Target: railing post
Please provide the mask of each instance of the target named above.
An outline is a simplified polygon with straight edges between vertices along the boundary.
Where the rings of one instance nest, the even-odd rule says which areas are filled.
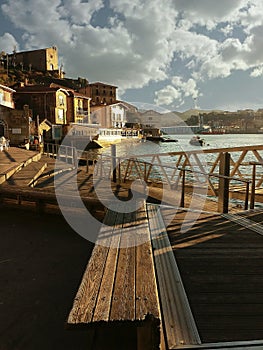
[[[246,185],[246,190],[245,201],[244,210],[248,210],[248,206],[249,192],[249,183],[247,180]]]
[[[219,175],[220,175],[219,180],[218,201],[218,211],[221,213],[228,213],[229,193],[229,177],[228,179],[230,172],[230,154],[227,152],[220,154]]]
[[[121,181],[121,158],[118,158],[118,182],[120,185]]]
[[[116,146],[115,144],[111,144],[111,164],[112,174],[112,178],[113,182],[117,183],[117,178],[116,174],[117,176],[116,167]]]
[[[66,146],[65,149],[65,160],[68,165],[68,146]]]
[[[86,173],[89,173],[89,163],[88,152],[86,152]]]
[[[256,165],[257,164],[253,163],[252,174],[252,181],[251,190],[250,205],[250,209],[254,209],[255,201],[255,194],[256,178]]]
[[[181,200],[180,205],[183,209],[185,202],[185,169],[182,169],[182,183],[181,196]]]
[[[76,169],[78,168],[78,155],[77,150],[74,146],[73,151],[74,156],[73,159],[74,163],[73,164]]]

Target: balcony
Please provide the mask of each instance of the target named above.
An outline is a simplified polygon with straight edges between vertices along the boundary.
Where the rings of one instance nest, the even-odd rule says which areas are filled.
[[[82,118],[88,116],[88,111],[87,109],[83,109],[77,108],[76,111],[76,115],[77,119],[78,117]]]

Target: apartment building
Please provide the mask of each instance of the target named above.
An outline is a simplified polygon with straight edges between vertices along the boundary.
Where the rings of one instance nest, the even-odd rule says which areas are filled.
[[[101,128],[120,128],[124,127],[127,121],[126,113],[128,108],[122,103],[115,103],[115,104],[99,106],[91,106],[91,115],[90,119],[92,124],[96,124],[100,125]]]
[[[25,104],[29,105],[33,112],[33,118],[35,121],[38,115],[40,122],[45,119],[54,124],[64,125],[72,123],[80,123],[84,122],[88,124],[90,116],[90,102],[91,98],[81,94],[71,89],[68,89],[58,85],[51,84],[51,86],[35,85],[29,85],[16,88],[15,96],[15,104],[16,108],[21,108]]]
[[[116,95],[117,87],[115,86],[99,82],[94,82],[96,83],[90,83],[89,86],[89,91],[91,99],[91,105],[94,106],[103,105],[107,105],[112,104],[117,102]],[[81,89],[78,91],[82,92]]]
[[[14,108],[13,94],[15,91],[15,90],[8,87],[0,84],[0,105],[3,106],[10,108]]]
[[[67,99],[69,96],[69,92],[65,89],[58,87],[48,87],[40,85],[29,85],[16,88],[16,92],[14,93],[15,107],[19,109],[23,108],[24,105],[28,105],[33,112],[33,120],[36,120],[38,116],[40,122],[46,119],[53,124],[58,124],[62,125],[67,124],[70,122],[67,118]]]
[[[26,137],[27,139],[34,128],[33,122],[31,124],[32,118],[32,112],[29,108],[28,105],[24,105],[22,109],[14,109],[15,106],[13,98],[15,90],[3,85],[0,85],[0,137],[3,136],[9,139],[12,145],[18,145],[22,143]]]
[[[69,124],[71,122],[76,123],[90,123],[90,104],[91,98],[79,93],[73,90],[67,90],[69,94],[67,100],[67,120]]]

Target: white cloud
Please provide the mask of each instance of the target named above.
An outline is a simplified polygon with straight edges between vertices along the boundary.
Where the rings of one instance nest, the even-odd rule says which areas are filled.
[[[170,85],[167,85],[167,86],[160,90],[154,93],[156,97],[154,101],[157,105],[170,105],[174,103],[175,102],[177,103],[182,101],[182,95],[180,91],[174,87]]]
[[[104,6],[102,0],[90,0],[87,2],[83,2],[80,0],[64,0],[62,6],[62,4],[58,7],[58,11],[61,16],[61,17],[65,18],[69,20],[71,24],[84,25],[85,25],[90,22],[91,19],[94,13],[100,9]]]
[[[13,51],[15,46],[17,50],[19,50],[19,46],[15,38],[9,33],[6,33],[2,36],[0,36],[0,52],[3,51],[7,53],[9,53]]]
[[[252,76],[250,77],[256,77],[263,76],[263,65],[261,66],[260,66],[256,68],[252,71],[250,75]]]
[[[230,22],[239,17],[241,9],[245,6],[248,1],[244,0],[220,0],[222,1],[214,0],[177,0],[174,5],[177,10],[181,12],[183,19],[186,19],[193,23],[193,25],[197,24],[205,26],[209,29],[213,29],[218,23],[223,22]]]
[[[250,0],[252,1],[247,1],[248,5],[247,10],[240,13],[240,21],[241,25],[245,28],[247,33],[249,33],[249,31],[255,27],[260,26],[263,24],[263,15],[262,17],[263,11],[263,4],[262,0]]]
[[[148,84],[150,80],[158,81],[166,78],[166,69],[170,64],[173,56],[170,41],[174,28],[174,18],[175,12],[171,9],[171,0],[165,0],[167,6],[160,12],[158,0],[130,2],[114,0],[110,2],[114,15],[109,15],[108,22],[110,26],[102,28],[91,24],[92,15],[98,13],[102,6],[102,2],[93,0],[89,2],[83,3],[79,0],[69,1],[22,0],[18,2],[11,0],[1,7],[6,15],[20,28],[25,32],[23,37],[26,49],[56,45],[59,50],[59,54],[63,57],[64,67],[69,76],[79,75],[86,76],[90,81],[101,80],[119,85],[124,89],[131,87],[139,87]]]
[[[195,57],[196,62],[202,61],[208,57],[214,56],[218,51],[218,45],[219,45],[217,41],[206,36],[189,31],[187,31],[180,29],[176,29],[174,33],[173,44],[173,49],[175,53],[180,55],[184,59]]]
[[[228,36],[232,34],[233,33],[233,29],[234,29],[233,25],[227,24],[227,25],[221,28],[220,31],[226,36]]]
[[[168,106],[168,105],[176,103],[178,107],[178,104],[182,105],[185,98],[190,97],[194,99],[202,95],[199,91],[195,80],[191,78],[184,82],[181,77],[177,76],[173,76],[171,80],[171,84],[161,89],[155,93],[155,101],[157,104],[164,105]]]
[[[87,1],[77,0],[7,0],[1,7],[3,12],[21,32],[23,43],[19,43],[21,49],[32,49],[57,45],[67,77],[85,77],[91,81],[102,81],[117,85],[123,93],[128,88],[140,88],[155,82],[166,84],[157,92],[155,97],[158,102],[167,105],[176,101],[180,103],[189,97],[201,96],[196,84],[212,79],[228,77],[236,71],[240,70],[247,71],[253,77],[261,75],[263,56],[263,0],[161,0],[116,0],[109,0],[106,8],[106,2],[102,0],[91,0]],[[6,33],[0,39],[0,45],[10,51],[18,44],[12,35]],[[183,68],[178,72],[178,61]],[[177,76],[168,78],[170,74]]]

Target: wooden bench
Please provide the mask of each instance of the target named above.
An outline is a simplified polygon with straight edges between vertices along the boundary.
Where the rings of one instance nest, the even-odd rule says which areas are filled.
[[[90,259],[84,274],[67,321],[67,327],[72,329],[85,328],[92,328],[94,332],[94,343],[92,349],[159,349],[160,339],[160,324],[161,320],[153,257],[146,207],[145,203],[140,209],[132,213],[121,213],[108,210]],[[125,333],[124,344],[120,345],[120,338]]]
[[[136,332],[136,345],[130,349],[173,349],[189,345],[194,346],[201,343],[171,246],[167,234],[166,228],[158,205],[143,205],[137,212],[124,214],[108,210],[104,221],[110,226],[103,226],[100,233],[82,280],[67,322],[68,328],[92,328],[99,334],[98,338],[106,340],[109,344],[114,337],[117,342],[113,343],[112,349],[129,349],[128,344],[122,347],[118,343],[120,332],[118,326],[125,325],[128,332]],[[106,331],[103,326],[111,327],[112,330],[109,337],[105,338]],[[111,349],[111,346],[98,346],[93,349]]]

